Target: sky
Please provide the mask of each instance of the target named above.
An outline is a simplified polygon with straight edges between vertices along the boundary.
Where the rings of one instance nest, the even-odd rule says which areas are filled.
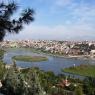
[[[14,18],[16,18],[20,15],[19,14],[21,11],[22,10],[29,7],[34,9],[35,10],[35,14],[34,15],[35,21],[30,24],[31,25],[26,25],[22,31],[18,34],[7,34],[5,39],[13,40],[17,40],[26,39],[24,40],[31,39],[35,39],[52,40],[95,40],[95,0],[15,0],[18,4],[19,6],[18,15],[17,12],[14,16]],[[6,1],[8,0],[4,0]]]

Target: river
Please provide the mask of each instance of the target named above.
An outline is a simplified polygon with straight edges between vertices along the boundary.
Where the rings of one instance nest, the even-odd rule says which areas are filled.
[[[6,53],[4,54],[3,61],[7,64],[11,64],[12,62],[12,57],[18,55],[25,55],[40,56],[44,56],[48,57],[48,61],[38,62],[30,62],[16,61],[17,66],[24,67],[24,68],[33,67],[38,67],[42,70],[48,71],[52,71],[56,74],[59,74],[63,72],[61,71],[62,69],[70,67],[74,65],[75,64],[77,66],[81,64],[87,64],[87,63],[91,64],[95,64],[95,61],[93,60],[88,59],[88,60],[81,59],[71,58],[67,58],[55,56],[50,56],[46,54],[38,53],[33,53],[31,49],[20,49],[22,48],[18,49],[19,48],[15,49],[7,49]]]

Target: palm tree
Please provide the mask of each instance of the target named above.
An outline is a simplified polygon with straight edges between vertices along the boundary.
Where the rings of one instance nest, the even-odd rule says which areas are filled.
[[[15,19],[11,19],[13,15],[16,11],[18,8],[17,4],[15,2],[11,2],[7,4],[3,2],[4,3],[0,3],[0,41],[2,41],[7,33],[19,33],[19,32],[23,27],[24,24],[28,24],[32,21],[34,20],[33,14],[34,16],[34,10],[29,8],[24,10],[23,11],[21,14],[21,15],[17,20]]]

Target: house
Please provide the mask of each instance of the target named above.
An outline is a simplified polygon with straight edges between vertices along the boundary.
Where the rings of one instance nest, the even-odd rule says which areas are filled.
[[[95,55],[95,50],[91,50],[90,53],[91,57],[94,57]]]
[[[72,48],[69,50],[69,54],[74,55],[80,55],[84,53],[79,49]]]

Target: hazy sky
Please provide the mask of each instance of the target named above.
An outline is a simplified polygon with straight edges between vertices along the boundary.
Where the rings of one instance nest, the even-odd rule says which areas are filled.
[[[35,11],[35,16],[34,14],[35,20],[35,21],[29,25],[27,26],[17,35],[11,34],[13,35],[7,35],[6,39],[47,39],[64,40],[95,40],[95,0],[14,0],[17,1],[20,8],[18,12],[20,13],[21,10],[25,8],[30,7],[34,9]],[[14,17],[17,18],[18,16],[18,14],[15,14]],[[8,0],[4,0],[6,1]]]

